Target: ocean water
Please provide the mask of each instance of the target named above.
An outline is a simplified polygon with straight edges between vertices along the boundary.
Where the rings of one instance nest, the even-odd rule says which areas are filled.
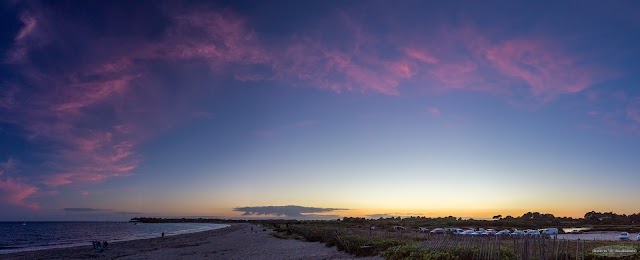
[[[128,222],[28,222],[24,226],[22,222],[0,222],[0,254],[10,253],[15,252],[84,245],[91,245],[91,241],[105,241],[112,242],[156,237],[160,236],[164,232],[165,236],[197,232],[227,227],[229,225],[223,224],[195,223],[138,223],[136,224]]]

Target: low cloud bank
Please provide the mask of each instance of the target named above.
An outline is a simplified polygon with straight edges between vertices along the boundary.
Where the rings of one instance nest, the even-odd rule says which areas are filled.
[[[316,213],[324,213],[337,211],[348,210],[349,209],[337,208],[329,208],[309,207],[293,205],[287,205],[285,206],[265,206],[243,207],[237,207],[233,209],[234,211],[243,212],[242,216],[276,216],[280,217],[301,218],[339,218],[339,215],[322,215]]]

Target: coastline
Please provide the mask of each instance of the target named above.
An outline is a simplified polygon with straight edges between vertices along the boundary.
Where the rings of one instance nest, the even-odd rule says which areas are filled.
[[[86,241],[84,242],[76,242],[64,243],[45,245],[40,245],[29,247],[16,246],[14,247],[5,247],[0,250],[0,256],[16,253],[37,251],[55,249],[61,249],[77,247],[88,246],[92,246],[92,242]],[[211,223],[212,226],[215,225],[215,227],[202,228],[198,229],[191,229],[167,232],[164,236],[173,236],[185,234],[189,234],[208,231],[225,228],[231,226],[228,224],[221,224]],[[151,234],[138,235],[125,238],[105,239],[109,243],[115,243],[131,241],[136,240],[142,240],[156,238],[161,237],[163,233],[149,233]]]
[[[114,242],[109,244],[108,249],[101,252],[97,251],[90,245],[63,248],[59,248],[3,254],[2,259],[14,260],[21,259],[154,259],[294,259],[357,259],[347,253],[337,251],[335,247],[328,248],[323,244],[315,242],[308,242],[297,240],[276,238],[270,235],[271,230],[263,231],[263,228],[247,223],[242,224],[232,224],[228,227],[206,231],[153,238]],[[357,258],[358,259],[382,259],[378,257]]]

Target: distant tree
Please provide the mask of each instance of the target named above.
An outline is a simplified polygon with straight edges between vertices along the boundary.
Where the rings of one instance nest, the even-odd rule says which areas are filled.
[[[497,215],[492,217],[494,219],[501,219],[502,217],[502,215]]]

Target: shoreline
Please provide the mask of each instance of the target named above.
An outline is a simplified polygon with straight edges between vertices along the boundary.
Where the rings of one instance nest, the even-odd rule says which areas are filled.
[[[12,260],[23,259],[158,259],[296,259],[356,259],[356,257],[343,252],[339,252],[334,246],[330,248],[318,242],[309,242],[292,239],[281,239],[271,236],[271,230],[247,223],[237,223],[223,228],[199,232],[169,236],[109,243],[108,249],[101,252],[94,250],[91,245],[2,254],[2,259]],[[382,259],[378,257],[358,258],[359,259]]]
[[[54,249],[62,249],[87,246],[92,246],[92,242],[86,241],[88,242],[81,242],[47,245],[40,245],[28,247],[15,246],[11,247],[0,248],[0,256],[17,253],[38,251]],[[173,236],[190,234],[215,230],[227,228],[231,224],[227,224],[209,223],[212,225],[218,225],[223,227],[218,227],[210,229],[198,230],[190,230],[186,232],[177,231],[175,232],[169,232],[165,234],[166,237]],[[132,237],[121,239],[116,239],[106,240],[109,244],[114,243],[125,242],[130,241],[152,239],[161,237],[161,234],[155,234],[151,235]]]

